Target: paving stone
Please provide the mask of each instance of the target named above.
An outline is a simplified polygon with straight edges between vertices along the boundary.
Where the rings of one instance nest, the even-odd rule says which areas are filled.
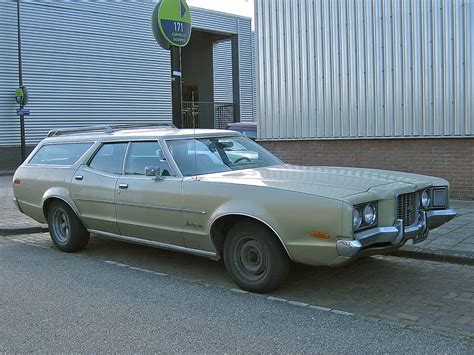
[[[470,252],[474,252],[474,244],[472,243],[467,243],[461,242],[451,248],[453,250],[465,251]]]
[[[471,316],[463,316],[459,318],[455,321],[456,324],[465,325],[469,323],[469,322],[473,320],[473,317]]]
[[[404,313],[397,313],[396,316],[400,318],[416,322],[417,321],[421,318],[420,317]]]
[[[438,245],[443,246],[449,246],[449,247],[458,245],[460,242],[459,240],[451,238],[452,237],[447,237],[443,238],[438,238],[430,243],[430,246],[434,246]],[[463,238],[466,239],[466,237]]]
[[[463,243],[473,243],[474,245],[474,236],[471,236],[463,240]]]

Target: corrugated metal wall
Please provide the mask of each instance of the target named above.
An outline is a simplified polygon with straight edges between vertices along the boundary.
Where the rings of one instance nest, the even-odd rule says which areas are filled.
[[[5,1],[0,0],[0,144],[9,145],[17,144],[19,135],[19,119],[15,116],[15,112],[17,105],[14,96],[14,91],[18,84],[18,66],[17,43],[17,19],[16,4],[13,0]]]
[[[220,41],[214,42],[213,53],[214,88],[214,102],[233,103],[232,63],[232,51],[231,40]]]
[[[474,35],[474,2],[469,0],[350,0],[346,1],[320,0],[256,0],[257,68],[257,110],[260,137],[265,139],[322,138],[433,137],[474,136]]]
[[[253,109],[253,120],[256,121],[257,113],[256,107],[257,97],[256,73],[256,52],[255,43],[256,41],[255,36],[255,32],[252,32],[251,36],[252,44],[252,48],[254,49],[252,52],[252,68],[253,72],[252,77],[253,78],[252,85],[252,97],[253,103],[252,107]]]
[[[52,128],[137,120],[169,120],[171,116],[171,100],[169,52],[162,50],[154,40],[150,27],[150,16],[155,2],[148,0],[98,1],[34,0],[22,0],[21,9],[24,84],[29,88],[31,116],[26,117],[26,132],[27,144],[36,144]],[[15,114],[14,90],[17,84],[16,0],[0,0],[0,145],[19,145],[18,118]],[[192,8],[193,28],[232,35],[250,32],[250,20],[205,10]],[[241,111],[243,116],[252,111],[251,102],[247,98],[252,96],[251,88],[247,88],[247,82],[251,82],[251,77],[242,69],[241,80],[246,82],[241,86]],[[251,46],[240,46],[239,51],[240,65],[246,67],[251,65]]]
[[[251,37],[251,23],[249,19],[241,18],[237,19],[239,63],[240,93],[240,121],[254,121],[254,115],[253,108],[254,102],[253,98],[254,72],[252,65],[252,52],[254,49]]]

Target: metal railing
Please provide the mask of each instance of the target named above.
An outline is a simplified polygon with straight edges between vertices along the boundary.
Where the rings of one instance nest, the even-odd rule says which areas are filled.
[[[234,103],[208,102],[197,102],[183,101],[182,128],[210,128],[225,129],[229,123],[234,122]]]

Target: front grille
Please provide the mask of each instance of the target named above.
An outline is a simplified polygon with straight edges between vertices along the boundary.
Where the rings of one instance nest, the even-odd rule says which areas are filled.
[[[416,197],[415,193],[411,193],[407,194],[399,195],[398,200],[397,213],[398,219],[402,219],[405,226],[409,226],[413,225],[416,221]]]

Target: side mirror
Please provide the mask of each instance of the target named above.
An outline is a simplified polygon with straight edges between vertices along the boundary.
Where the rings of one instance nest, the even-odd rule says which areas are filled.
[[[149,166],[145,167],[145,176],[150,176],[154,178],[154,180],[161,180],[164,178],[161,176],[161,172],[160,167],[152,166]]]

